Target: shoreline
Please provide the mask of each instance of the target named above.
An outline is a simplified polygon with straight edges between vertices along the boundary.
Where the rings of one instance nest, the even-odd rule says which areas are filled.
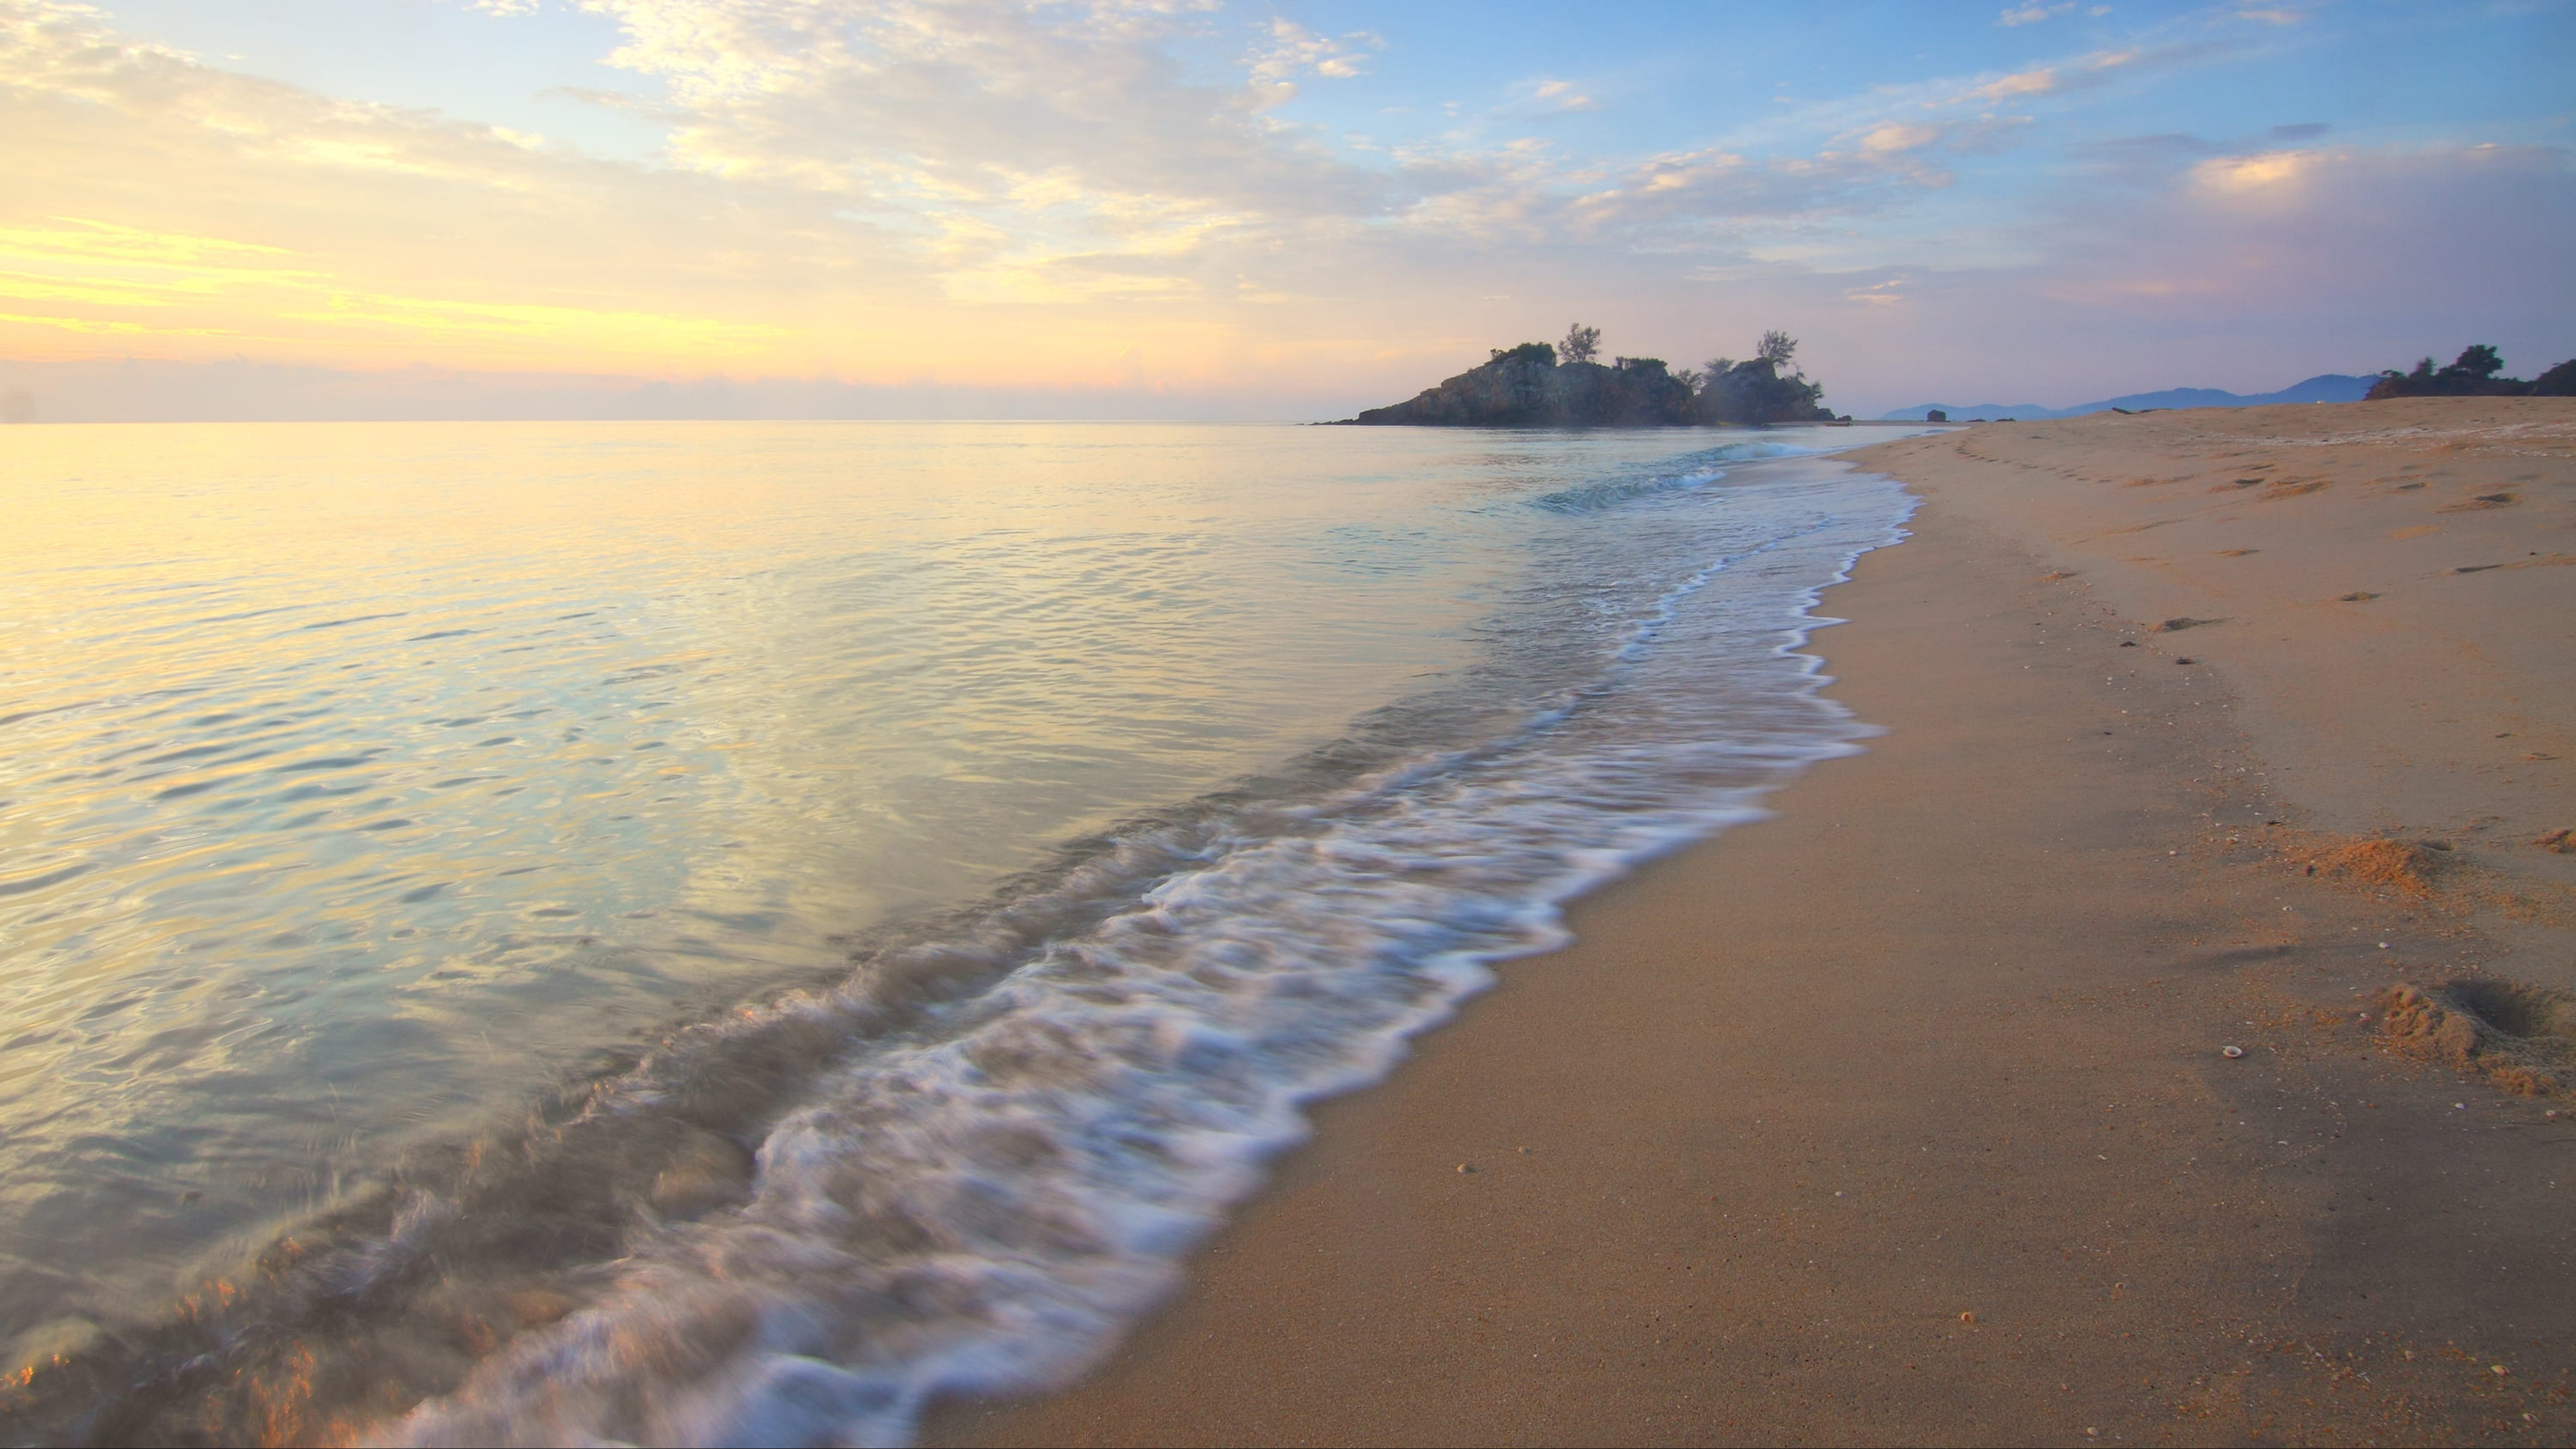
[[[1663,859],[1575,904],[1571,948],[1516,962],[1381,1086],[1316,1108],[1314,1136],[1192,1261],[1188,1286],[1085,1383],[1051,1397],[938,1406],[923,1424],[928,1443],[2470,1440],[2562,1441],[2576,1422],[2576,1272],[2561,1183],[2576,1183],[2576,1122],[2469,1075],[2391,1055],[2367,1014],[2379,989],[2487,967],[2570,988],[2568,857],[2531,848],[2532,821],[2576,814],[2551,735],[2564,732],[2566,571],[2422,562],[2426,547],[2557,557],[2576,491],[2576,407],[2475,401],[2077,419],[1901,440],[1854,460],[1905,479],[1924,500],[1907,542],[1870,553],[1820,607],[1849,621],[1814,634],[1836,697],[1886,733],[1773,793],[1774,816]],[[2425,895],[2312,867],[2324,844],[2402,831],[2449,846]],[[2531,595],[2509,610],[2465,589],[2502,582]],[[2259,582],[2224,571],[2269,551]]]

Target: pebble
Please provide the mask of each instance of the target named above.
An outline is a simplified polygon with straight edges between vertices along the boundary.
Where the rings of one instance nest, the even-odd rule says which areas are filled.
[[[2222,1048],[2222,1055],[2227,1058],[2232,1059],[2242,1058],[2245,1054],[2243,1048],[2233,1045],[2227,1045]]]
[[[1471,1164],[1462,1163],[1457,1166],[1456,1171],[1461,1174],[1468,1174],[1477,1171]]]

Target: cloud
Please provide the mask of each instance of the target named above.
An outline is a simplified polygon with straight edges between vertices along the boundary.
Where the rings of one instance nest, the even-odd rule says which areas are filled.
[[[1337,79],[1354,78],[1363,73],[1366,50],[1383,49],[1383,39],[1369,31],[1352,32],[1338,38],[1320,36],[1285,18],[1274,17],[1265,35],[1246,58],[1250,83],[1272,105],[1280,104],[1296,95],[1295,77],[1302,73]]]
[[[1602,109],[1601,103],[1588,96],[1580,93],[1573,82],[1552,79],[1538,83],[1531,92],[1534,100],[1545,103],[1552,109],[1565,112],[1596,111]]]
[[[2215,193],[2239,196],[2294,186],[2323,160],[2313,152],[2275,151],[2249,155],[2221,157],[2202,162],[2192,169],[2193,180],[2200,188]]]
[[[2052,4],[2030,3],[2000,11],[1996,24],[2006,28],[2042,22],[2053,17],[2070,13],[2077,8],[2073,0],[2064,0],[2064,3]]]
[[[706,0],[589,0],[621,24],[617,63],[659,82],[660,97],[634,101],[672,128],[667,165],[602,162],[507,129],[331,97],[237,74],[119,35],[97,12],[34,0],[0,0],[0,127],[47,142],[0,155],[0,228],[23,234],[1,268],[0,351],[66,357],[110,334],[174,359],[243,353],[336,366],[401,361],[457,367],[835,372],[880,380],[931,371],[996,380],[1094,377],[1118,351],[1141,342],[1168,378],[1274,372],[1291,356],[1317,367],[1402,369],[1416,346],[1456,346],[1453,293],[1545,299],[1575,274],[1622,277],[1739,264],[1748,246],[1891,208],[1952,183],[1946,162],[2002,123],[1918,120],[1763,155],[1712,146],[1633,159],[1570,158],[1544,139],[1440,139],[1351,160],[1276,117],[1262,87],[1370,54],[1376,39],[1265,24],[1232,79],[1186,71],[1173,56],[1225,43],[1220,17],[1187,3],[1016,4],[1001,0],[723,5]],[[197,239],[193,261],[137,259],[130,233]],[[1590,103],[1573,82],[1545,80],[1522,93],[1560,108]]]
[[[1060,177],[1083,193],[1218,205],[1368,210],[1384,199],[1371,178],[1285,136],[1261,116],[1292,92],[1295,75],[1354,73],[1365,38],[1322,39],[1285,20],[1265,28],[1248,59],[1244,81],[1233,86],[1186,79],[1171,47],[1203,36],[1204,6],[1168,0],[1106,0],[1079,6],[988,0],[921,0],[901,5],[825,0],[748,7],[717,0],[588,0],[622,27],[625,38],[608,63],[659,79],[681,117],[671,152],[678,164],[724,176],[757,175],[891,205],[1006,201],[1032,178]]]
[[[2127,44],[1780,108],[1734,133],[1682,137],[1655,154],[1583,151],[1594,129],[1549,122],[1596,101],[1573,79],[1498,83],[1442,133],[1354,146],[1307,122],[1276,88],[1344,81],[1374,65],[1381,41],[1161,0],[583,0],[619,27],[614,61],[643,80],[620,104],[669,131],[656,164],[602,161],[530,134],[253,79],[120,34],[100,11],[43,0],[0,0],[0,132],[24,140],[0,153],[0,352],[26,358],[156,357],[195,367],[235,354],[350,373],[414,363],[464,372],[819,379],[934,411],[921,378],[972,379],[962,398],[1135,396],[1133,376],[1185,398],[1301,396],[1379,402],[1513,337],[1549,335],[1578,313],[1610,327],[1622,350],[1686,357],[1780,324],[1837,339],[1846,401],[1932,356],[1979,367],[2074,336],[2250,335],[2247,316],[2286,336],[2359,334],[2428,297],[2482,316],[2466,277],[2563,328],[2566,299],[2524,239],[2566,183],[2557,153],[2319,149],[2322,122],[2209,138],[2174,131],[2041,151],[2042,126],[2102,90],[2283,44],[2165,27]],[[2445,262],[2391,228],[2430,215],[2496,231],[2533,272],[2494,269],[2478,245]],[[2039,200],[1988,188],[1989,156],[2014,148],[2052,171]],[[2175,361],[2173,376],[2102,378],[2104,392],[2201,379]],[[293,395],[392,397],[398,386],[350,383]],[[779,383],[760,408],[809,396]],[[636,398],[709,398],[677,385]],[[2410,276],[2359,254],[2409,257]]]
[[[1993,102],[2024,96],[2045,94],[2060,89],[2059,71],[2052,67],[2040,67],[2006,75],[1968,91],[1967,98],[1980,101]]]
[[[1859,142],[1861,151],[1874,154],[1887,154],[1920,149],[1937,141],[1944,135],[1944,127],[1926,124],[1910,124],[1891,121],[1881,123],[1861,135]]]
[[[114,333],[178,355],[249,348],[317,358],[404,354],[482,363],[551,356],[576,366],[662,355],[677,347],[728,357],[757,347],[773,323],[737,316],[787,236],[828,224],[853,251],[874,250],[890,275],[902,259],[880,236],[792,196],[737,192],[726,207],[700,177],[652,173],[529,149],[532,138],[428,114],[332,99],[205,66],[178,52],[125,39],[84,6],[0,2],[0,130],[45,141],[0,153],[0,347],[35,356],[58,352],[35,333]]]
[[[1933,369],[1864,384],[1893,407],[1965,388],[2057,404],[2175,384],[2267,390],[2319,372],[2366,372],[2474,341],[2493,341],[2520,367],[2544,368],[2576,349],[2576,280],[2555,260],[2576,225],[2576,156],[2555,147],[2468,146],[2409,149],[2250,150],[2194,160],[2151,189],[2072,195],[2051,215],[2029,219],[2052,239],[2046,254],[2020,267],[1908,273],[1904,307],[1869,306],[1880,357],[1919,345],[1947,358],[1948,382]],[[1979,341],[1973,364],[1944,338],[1973,334]],[[2068,349],[2066,338],[2118,339],[2116,345]],[[2457,226],[2424,226],[2422,217],[2457,218]]]
[[[2235,52],[2235,47],[2221,42],[2195,41],[2096,51],[2080,56],[2024,69],[1970,86],[1950,98],[1951,103],[1995,104],[2042,96],[2070,94],[2223,58]]]

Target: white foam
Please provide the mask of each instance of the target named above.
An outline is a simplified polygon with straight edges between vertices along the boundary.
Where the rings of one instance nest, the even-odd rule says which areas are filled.
[[[1305,1135],[1304,1105],[1380,1078],[1418,1034],[1493,981],[1493,963],[1562,944],[1561,904],[1650,855],[1760,815],[1759,797],[1804,763],[1851,751],[1867,730],[1817,693],[1816,661],[1799,653],[1817,595],[1867,549],[1895,540],[1910,505],[1892,483],[1814,464],[1743,500],[1733,545],[1665,573],[1658,594],[1603,621],[1565,690],[1528,702],[1515,729],[1396,762],[1322,800],[1248,806],[1190,829],[1140,833],[1014,911],[1083,923],[1001,962],[1007,975],[853,1051],[766,1135],[748,1204],[646,1233],[586,1309],[511,1341],[450,1394],[379,1430],[397,1443],[896,1443],[935,1395],[1044,1388],[1081,1372],[1178,1281],[1180,1258],[1259,1182],[1262,1162]],[[882,983],[865,970],[838,999],[783,1002],[774,1012],[857,1013]],[[654,1111],[640,1090],[600,1110]],[[1605,565],[1577,546],[1568,568]],[[1638,547],[1635,528],[1599,544]]]

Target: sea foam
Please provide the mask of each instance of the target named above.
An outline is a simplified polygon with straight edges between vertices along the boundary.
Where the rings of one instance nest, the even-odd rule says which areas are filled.
[[[642,1221],[588,1303],[551,1325],[520,1334],[449,1392],[375,1431],[391,1442],[896,1443],[934,1396],[1043,1388],[1081,1372],[1177,1282],[1182,1256],[1260,1181],[1262,1162],[1303,1137],[1305,1104],[1382,1078],[1417,1034],[1494,980],[1493,964],[1562,944],[1561,904],[1645,857],[1760,815],[1759,797],[1800,765],[1851,750],[1867,730],[1816,692],[1821,678],[1803,643],[1817,595],[1864,551],[1895,539],[1909,505],[1894,485],[1823,463],[1751,478],[1722,500],[1741,517],[1633,556],[1653,521],[1563,539],[1532,590],[1560,592],[1497,651],[1563,650],[1551,690],[1485,706],[1482,738],[1423,741],[1310,798],[1251,791],[1118,832],[1069,869],[934,937],[882,952],[836,991],[799,996],[707,1027],[599,1096],[589,1111],[608,1115],[666,1111],[694,1053],[720,1041],[802,1030],[848,1044],[762,1135],[747,1200],[689,1222]],[[1676,489],[1711,490],[1726,474],[1706,467],[1650,484],[1540,500],[1553,511],[1600,515]],[[1645,567],[1662,585],[1568,611],[1563,590],[1589,572]],[[1692,542],[1732,544],[1684,568]]]
[[[231,1275],[159,1322],[129,1325],[0,1394],[0,1409],[47,1438],[344,1438],[400,1443],[899,1443],[937,1397],[1040,1389],[1077,1376],[1179,1282],[1185,1256],[1305,1133],[1309,1104],[1383,1078],[1418,1034],[1494,981],[1497,964],[1563,944],[1563,903],[1652,855],[1762,815],[1762,797],[1807,763],[1853,750],[1869,730],[1821,694],[1818,661],[1802,652],[1819,592],[1865,551],[1897,539],[1912,503],[1896,484],[1766,438],[1534,486],[1458,493],[1519,550],[1472,637],[1472,663],[1351,721],[1341,736],[1214,792],[1127,817],[973,901],[861,928],[842,967],[677,1018],[642,1051],[589,1068],[486,1134],[411,1149],[387,1175],[298,1220]],[[1430,541],[1367,556],[1401,563]]]

